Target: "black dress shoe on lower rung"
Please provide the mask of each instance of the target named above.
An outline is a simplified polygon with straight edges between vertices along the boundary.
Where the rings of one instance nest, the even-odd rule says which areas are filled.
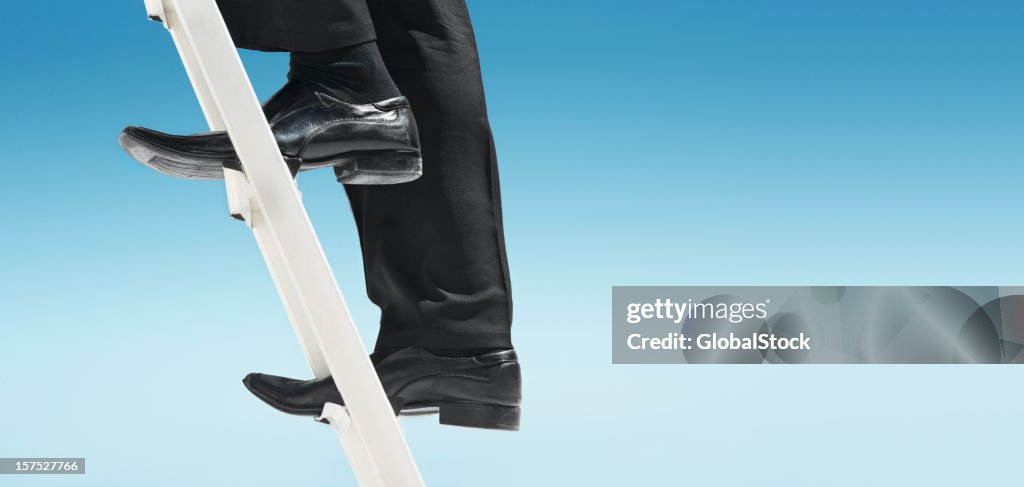
[[[406,98],[401,96],[369,104],[351,104],[336,99],[325,92],[301,82],[292,80],[263,107],[286,163],[294,175],[299,171],[333,166],[338,181],[348,184],[394,184],[414,180],[420,176],[422,169],[418,134],[411,108]],[[127,127],[119,138],[122,148],[136,160],[164,174],[189,179],[223,179],[223,168],[242,169],[232,143],[226,132],[212,132],[187,136],[170,135],[142,127]]]
[[[520,367],[514,350],[505,350],[469,357],[441,357],[419,348],[404,348],[383,356],[375,353],[370,356],[387,395],[394,409],[404,415],[438,413],[440,424],[480,428],[507,430],[518,430],[520,421],[521,385]],[[300,380],[256,373],[247,375],[243,382],[250,392],[271,406],[286,413],[311,416],[318,416],[327,402],[344,405],[343,399],[331,378]]]

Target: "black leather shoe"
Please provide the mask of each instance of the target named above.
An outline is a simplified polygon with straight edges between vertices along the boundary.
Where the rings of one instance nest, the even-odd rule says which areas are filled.
[[[506,350],[464,358],[440,357],[420,348],[404,348],[382,357],[376,353],[370,356],[387,395],[394,409],[402,414],[422,414],[439,413],[440,424],[492,429],[519,430],[522,378],[515,350]],[[343,405],[343,399],[331,378],[300,380],[256,373],[247,375],[243,381],[248,390],[272,407],[289,414],[318,416],[327,402]]]
[[[291,81],[264,105],[264,111],[286,162],[294,175],[299,171],[332,166],[339,181],[348,184],[394,184],[417,179],[422,171],[418,133],[410,105],[405,97],[397,97],[375,103],[359,105],[340,101],[299,81]],[[225,132],[213,132],[184,136],[171,135],[141,127],[126,127],[119,139],[122,148],[136,160],[162,173],[177,177],[193,179],[223,179],[223,167],[241,169],[230,138]]]

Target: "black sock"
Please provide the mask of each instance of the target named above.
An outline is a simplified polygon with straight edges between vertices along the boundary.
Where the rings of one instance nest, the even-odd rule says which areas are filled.
[[[334,50],[314,52],[290,52],[290,70],[287,77],[316,86],[341,101],[360,104],[369,104],[401,95],[388,73],[375,41]]]

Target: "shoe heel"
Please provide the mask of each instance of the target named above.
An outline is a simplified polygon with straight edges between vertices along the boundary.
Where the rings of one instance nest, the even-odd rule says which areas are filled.
[[[520,423],[520,407],[492,405],[469,403],[442,403],[439,407],[439,424],[477,428],[518,431]]]
[[[346,154],[343,158],[333,163],[337,180],[343,184],[370,185],[396,184],[416,180],[422,173],[422,159],[417,151],[363,151]]]

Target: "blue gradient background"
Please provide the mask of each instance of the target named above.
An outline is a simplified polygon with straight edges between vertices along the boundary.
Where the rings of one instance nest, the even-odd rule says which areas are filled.
[[[609,365],[611,285],[891,284],[1020,285],[1024,163],[1024,4],[1018,1],[547,1],[471,2],[500,157],[516,312],[515,340],[525,366],[524,430],[516,434],[438,427],[434,419],[403,420],[412,449],[430,485],[587,485],[804,486],[1005,485],[1019,483],[1024,371],[1018,367],[870,366],[730,367]],[[0,179],[0,456],[88,456],[85,477],[3,477],[0,484],[18,486],[353,485],[337,440],[322,424],[273,412],[248,395],[239,379],[252,370],[300,376],[308,372],[248,229],[227,219],[222,184],[164,178],[131,161],[115,144],[120,128],[135,123],[174,132],[200,131],[205,124],[168,35],[145,19],[141,0],[86,1],[0,1],[2,60],[0,99],[4,178]],[[306,204],[367,343],[375,338],[377,311],[365,298],[356,234],[341,190],[326,172],[301,175]],[[286,56],[248,53],[243,56],[259,95],[266,98],[282,82]]]

